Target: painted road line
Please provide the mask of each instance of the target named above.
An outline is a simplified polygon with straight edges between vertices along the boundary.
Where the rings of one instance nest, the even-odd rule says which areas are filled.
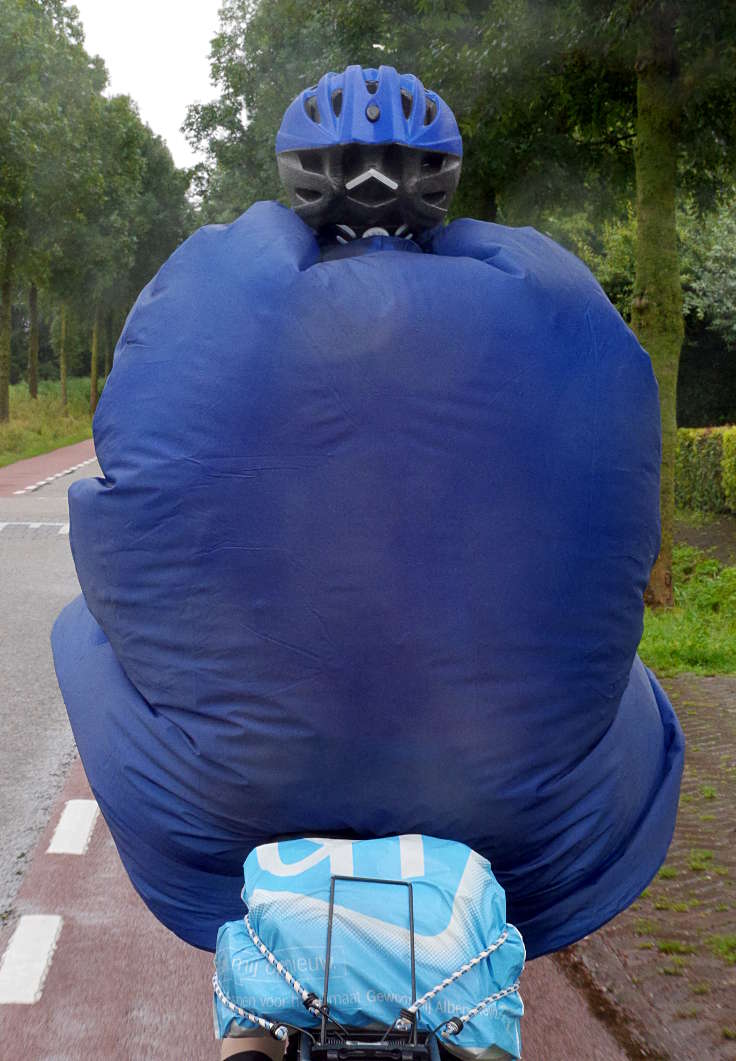
[[[96,462],[97,457],[92,457],[52,475],[35,483],[31,484],[24,488],[13,491],[13,495],[21,495],[29,492],[33,492],[63,476],[71,474],[86,466]]]
[[[63,921],[62,917],[57,915],[22,915],[19,920],[0,965],[0,1004],[32,1004],[39,1000],[57,943]]]
[[[25,527],[29,529],[36,530],[45,527],[49,527],[58,528],[58,534],[68,534],[69,524],[58,521],[51,521],[47,522],[39,521],[7,521],[0,524],[0,532],[9,527]]]
[[[71,854],[80,855],[86,852],[99,811],[95,800],[81,799],[73,799],[66,802],[65,806],[48,847],[46,853],[55,854]]]

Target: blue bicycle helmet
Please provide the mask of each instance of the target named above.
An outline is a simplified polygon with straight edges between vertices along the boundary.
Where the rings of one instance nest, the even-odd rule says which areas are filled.
[[[409,231],[434,227],[444,219],[460,176],[462,141],[454,114],[440,96],[426,89],[414,74],[400,74],[391,66],[381,66],[379,70],[352,65],[342,73],[326,73],[317,85],[302,91],[286,110],[275,142],[279,172],[295,212],[316,229],[337,225],[344,234],[356,236],[378,231],[409,235]]]

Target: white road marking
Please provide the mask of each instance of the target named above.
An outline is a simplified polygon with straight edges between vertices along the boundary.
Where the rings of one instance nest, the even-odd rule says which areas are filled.
[[[71,854],[80,855],[86,852],[99,811],[96,801],[87,799],[74,799],[67,801],[46,852],[56,854]]]
[[[11,938],[0,965],[0,1004],[33,1004],[39,1000],[63,923],[62,917],[57,915],[22,915]]]
[[[58,528],[58,534],[69,534],[69,524],[58,521],[49,522],[35,521],[31,522],[25,521],[9,521],[0,524],[0,532],[9,527],[24,527],[35,530],[45,527],[51,527]]]
[[[84,467],[95,462],[97,458],[93,457],[88,459],[54,474],[46,479],[41,480],[22,489],[13,492],[14,495],[21,495],[30,492],[34,492],[43,486],[53,481],[58,478],[71,474]]]

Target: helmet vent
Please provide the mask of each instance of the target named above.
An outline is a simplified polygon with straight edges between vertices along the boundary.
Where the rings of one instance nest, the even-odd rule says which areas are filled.
[[[406,119],[410,118],[413,108],[414,100],[411,94],[405,89],[401,89],[401,100],[403,112]]]
[[[445,156],[440,152],[429,152],[422,155],[421,166],[422,174],[435,173],[439,173],[442,169]]]
[[[333,92],[331,99],[332,107],[335,117],[339,117],[341,113],[343,101],[343,93],[341,89],[338,89]]]
[[[433,121],[437,114],[437,104],[431,98],[427,97],[424,121],[424,125],[429,125]]]
[[[314,150],[301,152],[298,153],[299,161],[303,170],[316,173],[323,173],[323,161],[319,148]]]
[[[307,116],[314,122],[318,124],[321,122],[321,117],[315,96],[312,96],[305,99],[304,106]]]
[[[371,81],[366,81],[366,88],[370,94],[375,94],[378,88],[378,83],[375,79]]]
[[[298,197],[305,203],[313,203],[317,201],[321,198],[322,194],[321,190],[298,187],[295,190]]]

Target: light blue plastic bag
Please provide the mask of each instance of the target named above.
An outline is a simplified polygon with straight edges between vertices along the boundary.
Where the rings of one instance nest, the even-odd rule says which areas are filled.
[[[460,1033],[441,1040],[455,1053],[480,1059],[520,1057],[520,1020],[524,1008],[516,986],[525,962],[524,946],[519,932],[505,921],[505,894],[493,875],[489,862],[463,844],[424,836],[414,835],[363,841],[302,839],[255,847],[245,862],[243,895],[252,931],[302,986],[322,999],[331,876],[368,877],[370,882],[336,880],[328,997],[331,1014],[344,1026],[366,1028],[390,1025],[411,1002],[408,888],[378,880],[411,882],[413,894],[417,999],[424,995],[492,945],[496,949],[423,1004],[417,1012],[418,1028],[428,1030],[467,1013],[487,997],[509,991],[465,1022]],[[226,923],[218,933],[216,967],[219,990],[232,1004],[274,1021],[312,1029],[319,1022],[304,1006],[301,998],[255,945],[243,919]],[[234,1022],[246,1031],[254,1026],[236,1013],[215,993],[215,1030],[219,1038],[228,1035]]]

